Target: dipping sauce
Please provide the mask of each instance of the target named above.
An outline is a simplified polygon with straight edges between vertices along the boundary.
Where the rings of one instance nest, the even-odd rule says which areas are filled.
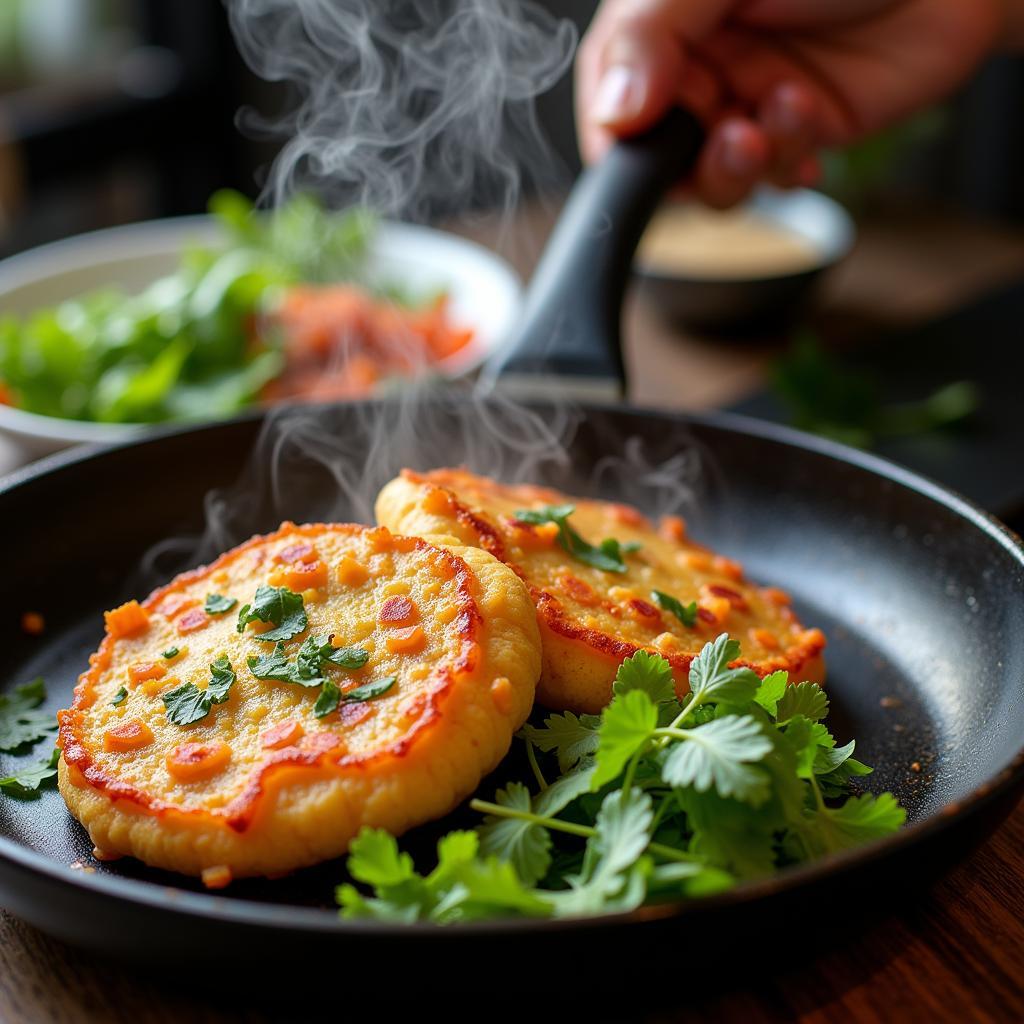
[[[663,207],[649,225],[638,248],[637,262],[645,271],[672,277],[707,279],[741,279],[782,276],[812,269],[822,264],[822,255],[810,241],[788,228],[750,209],[741,208],[722,212],[694,204],[679,203]]]

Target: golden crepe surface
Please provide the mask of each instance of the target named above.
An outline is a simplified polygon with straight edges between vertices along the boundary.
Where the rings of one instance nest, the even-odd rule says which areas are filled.
[[[406,470],[384,487],[375,503],[379,523],[403,533],[445,533],[465,544],[481,547],[509,565],[528,585],[538,612],[544,662],[536,696],[548,708],[596,713],[607,704],[620,661],[642,648],[660,654],[671,663],[680,694],[686,692],[689,664],[707,641],[726,631],[741,643],[744,656],[734,664],[749,666],[762,675],[778,669],[789,670],[791,681],[822,681],[824,637],[819,629],[804,629],[792,611],[788,594],[748,583],[739,564],[691,541],[681,518],[667,517],[656,526],[631,506],[602,501],[571,498],[555,490],[527,485],[508,486],[461,469],[438,469],[422,474]],[[520,512],[572,505],[567,522],[588,544],[597,547],[608,538],[619,542],[622,572],[604,571],[576,558],[562,546],[557,522],[525,522]],[[692,626],[686,624],[654,592],[676,599],[683,607],[697,602]]]
[[[139,604],[131,602],[107,614],[107,634],[78,683],[72,707],[60,713],[59,787],[69,807],[89,831],[99,856],[132,855],[151,865],[204,877],[209,886],[225,884],[233,876],[279,874],[342,854],[364,824],[397,833],[451,811],[498,764],[531,708],[540,662],[538,630],[528,590],[510,569],[484,551],[394,535],[380,527],[285,524],[275,534],[254,538],[202,569],[184,574]],[[370,655],[362,667],[344,668],[322,659],[318,673],[336,685],[337,709],[317,718],[315,710],[327,686],[256,678],[249,659],[284,654],[295,669],[297,649],[310,636],[334,649],[359,648]],[[308,625],[278,647],[260,636],[282,632],[273,619],[238,627],[241,609],[261,585],[300,593]],[[207,703],[208,713],[191,724],[175,724],[163,697],[191,683],[201,693],[213,685],[224,658],[236,676],[222,703]],[[212,594],[225,598],[211,607],[237,602],[223,612],[204,610]],[[392,677],[395,681],[377,696],[358,699]]]

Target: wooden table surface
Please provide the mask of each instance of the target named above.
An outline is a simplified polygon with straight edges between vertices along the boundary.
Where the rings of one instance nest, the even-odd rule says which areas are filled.
[[[610,1004],[605,1011],[587,1013],[589,1020],[668,1021],[687,1019],[816,1024],[930,1022],[1015,1024],[1024,1021],[1024,804],[987,843],[945,879],[873,925],[854,930],[838,947],[817,956],[811,928],[805,951],[778,950],[779,971],[752,989],[733,989],[714,999],[691,995],[678,1007],[638,1009]],[[827,281],[820,314],[839,331],[913,323],[953,308],[986,289],[1023,273],[1024,234],[932,215],[923,218],[904,216],[865,226],[855,255]],[[0,911],[0,1023],[9,1024],[228,1022],[319,1019],[321,1013],[298,1003],[268,1008],[257,989],[249,1002],[194,996],[186,978],[160,983],[62,944]],[[640,299],[627,302],[626,341],[634,402],[669,408],[704,409],[736,400],[758,387],[773,349],[762,345],[739,346],[708,342],[668,328]],[[537,209],[520,218],[515,230],[499,236],[484,222],[465,230],[502,250],[524,271],[530,267],[550,223],[550,212]],[[523,1009],[437,999],[448,1018],[548,1015],[527,1001]],[[371,1011],[375,1018],[430,1011],[434,1001],[417,996],[408,1006],[392,999]],[[355,1010],[340,988],[334,1016]],[[13,462],[16,453],[0,451],[0,465]]]

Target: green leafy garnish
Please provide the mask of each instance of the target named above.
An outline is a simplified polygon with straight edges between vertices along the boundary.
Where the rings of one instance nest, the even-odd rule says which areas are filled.
[[[438,843],[437,867],[423,875],[388,834],[364,829],[353,845],[348,867],[353,881],[374,890],[367,896],[354,884],[341,885],[336,893],[343,917],[447,923],[505,916],[576,916],[630,909],[642,904],[705,895],[891,833],[903,824],[906,814],[890,794],[851,796],[850,783],[871,770],[853,757],[854,741],[839,745],[821,720],[828,709],[824,693],[812,683],[788,686],[785,672],[760,677],[738,664],[739,645],[724,634],[706,645],[690,665],[688,694],[679,698],[669,662],[644,650],[621,662],[613,687],[612,699],[601,715],[556,714],[521,730],[536,788],[516,780],[499,789],[493,801],[473,799],[470,806],[485,816],[476,833],[452,832]]]
[[[274,642],[288,640],[305,630],[309,624],[302,595],[283,587],[274,587],[263,585],[257,589],[253,603],[242,606],[238,617],[237,628],[238,633],[243,632],[248,624],[255,621],[270,622],[275,628],[256,634],[256,639],[266,642]]]
[[[0,694],[0,751],[11,753],[45,738],[58,728],[53,714],[36,710],[46,697],[45,683],[40,676],[30,682],[16,686],[12,694]]]
[[[331,680],[325,681],[320,694],[314,706],[314,715],[319,718],[331,713],[336,710],[340,703],[351,703],[368,701],[382,695],[392,688],[397,680],[397,676],[390,676],[378,681],[371,682],[343,693],[337,685]]]
[[[364,702],[380,696],[389,691],[397,681],[397,676],[393,675],[363,685],[346,692],[343,696],[344,702]]]
[[[322,660],[349,670],[359,669],[365,665],[369,658],[369,651],[359,647],[332,648],[329,644],[330,650],[322,656]]]
[[[179,648],[173,646],[162,653],[162,657],[169,660],[175,657],[180,653]]]
[[[60,753],[59,748],[55,748],[50,756],[45,760],[30,766],[10,776],[0,779],[0,790],[7,795],[20,799],[32,799],[38,796],[43,785],[56,777]]]
[[[208,715],[213,705],[223,703],[227,701],[231,687],[235,681],[236,675],[226,656],[221,656],[210,665],[211,679],[206,689],[200,689],[190,682],[183,684],[163,695],[168,720],[175,724],[184,726],[200,720]]]
[[[313,712],[315,717],[321,718],[335,711],[340,703],[341,693],[340,688],[332,680],[328,680],[323,683],[321,691],[314,705]]]
[[[684,606],[678,599],[664,592],[652,589],[651,594],[653,600],[659,607],[675,615],[683,625],[691,628],[697,623],[697,605],[696,600]]]
[[[204,609],[207,614],[214,615],[222,614],[228,611],[237,604],[237,599],[223,596],[215,593],[211,593],[206,597]]]
[[[636,543],[621,544],[618,540],[611,538],[603,540],[599,546],[592,545],[583,539],[568,523],[569,516],[575,511],[575,506],[569,504],[545,506],[541,508],[519,510],[514,513],[516,519],[521,522],[534,525],[554,523],[558,526],[558,544],[576,559],[595,568],[608,572],[625,573],[627,568],[623,556],[639,549],[640,545]]]
[[[129,692],[126,687],[122,685],[115,694],[111,702],[111,706],[118,706],[126,700],[129,694]]]
[[[279,641],[272,652],[248,657],[247,663],[254,676],[260,679],[270,679],[297,684],[306,687],[318,687],[328,682],[323,673],[323,665],[334,665],[351,670],[361,668],[369,658],[369,652],[362,648],[354,647],[336,649],[329,640],[321,640],[310,634],[303,642],[297,651],[294,659],[290,659],[283,641]],[[327,706],[331,699],[327,696],[322,706]]]

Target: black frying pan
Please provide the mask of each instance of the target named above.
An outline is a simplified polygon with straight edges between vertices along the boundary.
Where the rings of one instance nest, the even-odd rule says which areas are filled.
[[[0,801],[0,902],[53,935],[137,962],[244,963],[251,969],[271,963],[295,983],[287,963],[324,964],[328,957],[365,984],[378,979],[410,991],[443,962],[442,976],[452,984],[486,987],[501,963],[529,963],[531,986],[544,981],[532,968],[574,955],[606,958],[614,945],[618,977],[629,977],[630,966],[680,955],[689,936],[700,934],[701,944],[783,942],[790,924],[808,947],[806,908],[822,926],[931,874],[960,857],[1009,811],[1024,785],[1024,552],[1018,539],[984,513],[939,487],[874,457],[778,427],[727,417],[691,417],[590,404],[567,417],[563,406],[534,404],[527,415],[498,397],[488,404],[451,398],[438,402],[365,403],[310,409],[168,433],[110,450],[61,454],[7,479],[0,490],[0,560],[7,583],[0,594],[6,660],[3,687],[44,675],[51,709],[67,705],[76,678],[101,636],[101,611],[165,575],[287,517],[299,520],[364,517],[367,496],[400,465],[449,464],[465,457],[476,470],[535,478],[640,504],[654,513],[681,502],[695,536],[743,561],[752,577],[791,590],[802,618],[826,630],[833,726],[841,742],[856,735],[859,756],[877,767],[870,788],[893,790],[910,812],[908,828],[882,842],[705,900],[580,921],[503,921],[448,929],[340,922],[331,908],[340,862],[274,881],[242,881],[214,896],[192,881],[131,863],[93,864],[86,835],[52,791],[33,802]],[[697,149],[695,131],[683,149],[672,150],[670,133],[619,149],[605,167],[586,178],[548,257],[526,321],[571,344],[553,357],[556,371],[590,372],[593,381],[616,378],[617,314],[628,255],[658,192]],[[567,310],[601,307],[585,324],[601,341],[594,362]],[[537,333],[520,346],[510,368],[520,374],[538,364]],[[27,609],[42,611],[48,625],[42,637],[24,636],[15,625]],[[542,423],[566,439],[562,452],[536,446]],[[413,844],[429,845],[437,829],[409,837]]]

